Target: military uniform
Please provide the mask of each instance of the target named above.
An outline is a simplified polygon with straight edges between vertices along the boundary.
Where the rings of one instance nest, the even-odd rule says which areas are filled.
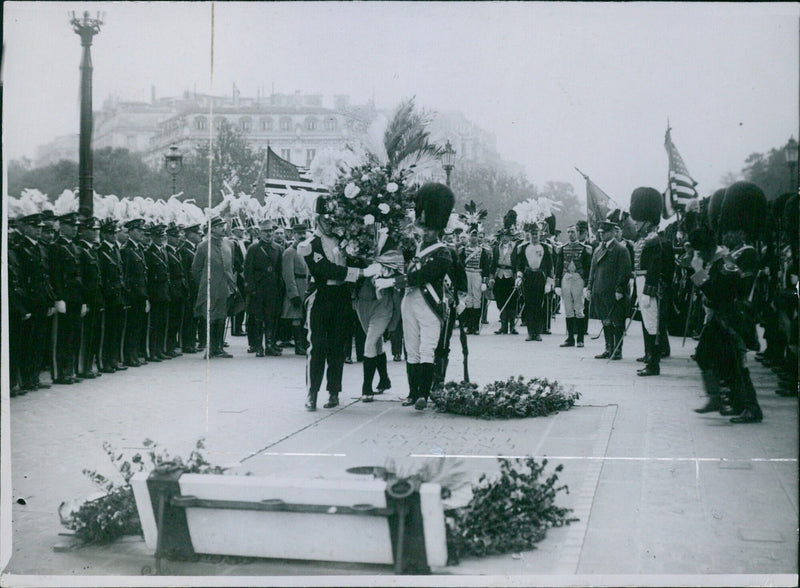
[[[81,344],[78,364],[79,376],[83,378],[94,378],[99,374],[93,369],[100,350],[101,328],[104,308],[103,304],[101,271],[95,244],[81,238],[78,242],[80,254],[81,271],[84,301],[87,306],[87,311],[82,320],[82,329]]]
[[[259,240],[248,248],[244,264],[244,279],[247,297],[248,332],[256,346],[257,354],[279,355],[280,351],[275,344],[275,333],[277,321],[281,310],[280,304],[282,291],[282,250],[273,243],[265,243]]]
[[[145,259],[147,267],[147,291],[150,305],[149,340],[149,360],[158,361],[165,359],[167,330],[167,326],[170,308],[170,269],[167,253],[164,245],[153,242],[147,249],[145,253]],[[151,230],[151,235],[163,235],[163,227],[158,227]]]
[[[182,265],[187,290],[187,294],[184,303],[180,340],[183,353],[197,353],[198,333],[198,322],[194,314],[195,303],[198,289],[198,285],[194,280],[191,269],[196,250],[196,245],[187,238],[180,246],[178,250]],[[186,234],[197,230],[198,226],[192,226],[185,229]]]
[[[281,317],[292,322],[295,351],[296,355],[305,355],[307,346],[303,332],[303,297],[308,287],[308,267],[303,257],[297,253],[297,244],[293,244],[283,251],[282,262],[284,297]]]
[[[515,268],[517,278],[521,286],[522,298],[525,306],[522,319],[528,330],[527,340],[541,341],[541,335],[546,329],[546,315],[547,311],[545,299],[548,284],[552,285],[553,275],[553,261],[549,246],[540,243],[527,241],[518,246],[516,258],[517,264]]]
[[[510,240],[506,243],[495,243],[493,250],[491,273],[494,281],[493,291],[496,304],[501,311],[500,318],[501,327],[495,334],[517,333],[514,327],[516,316],[518,294],[514,289],[516,258],[516,244]]]
[[[113,221],[106,221],[101,228],[101,233],[111,235],[111,241],[103,240],[98,248],[98,257],[100,268],[104,306],[100,352],[100,372],[107,373],[127,369],[123,364],[122,357],[122,339],[125,327],[125,288],[122,257],[114,236],[117,224]]]
[[[127,320],[124,339],[124,360],[126,366],[139,367],[143,363],[140,358],[144,358],[141,347],[142,334],[147,330],[147,314],[146,310],[148,293],[147,286],[147,267],[142,246],[137,243],[131,237],[121,249],[123,265],[123,273],[125,288],[125,296],[128,306]],[[130,229],[143,227],[143,221],[130,221],[125,225]]]
[[[167,243],[165,248],[169,269],[169,308],[167,328],[165,354],[171,357],[182,355],[180,350],[181,346],[180,340],[185,304],[188,293],[188,287],[180,252],[177,247]],[[172,228],[167,231],[173,237],[178,236],[178,228]]]
[[[461,316],[468,334],[478,334],[480,325],[483,295],[487,285],[491,269],[491,255],[480,242],[474,245],[467,243],[461,248],[459,253],[460,261],[465,269],[467,278],[467,288],[464,300],[466,308]]]
[[[25,338],[23,334],[23,326],[31,319],[31,314],[25,306],[25,293],[21,287],[16,239],[13,235],[9,235],[10,246],[8,252],[8,283],[9,323],[9,337],[8,341],[9,355],[10,397],[26,394],[28,390],[35,390],[38,386],[27,384],[23,384],[24,380],[22,376],[23,364],[26,359],[22,352],[23,345]],[[30,356],[29,360],[35,358]]]
[[[584,291],[591,267],[592,250],[590,246],[580,242],[576,241],[564,243],[558,252],[556,260],[555,275],[555,283],[561,290],[561,296],[567,330],[567,339],[562,346],[573,346],[576,336],[578,346],[583,347],[585,333],[584,322]]]

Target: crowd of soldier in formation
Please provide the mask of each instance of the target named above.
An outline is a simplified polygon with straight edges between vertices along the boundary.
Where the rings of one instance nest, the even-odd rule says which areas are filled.
[[[209,340],[209,357],[230,357],[225,340],[225,319],[230,315],[235,335],[243,335],[240,309],[246,302],[251,352],[259,356],[281,354],[281,347],[294,345],[296,354],[305,355],[301,299],[306,287],[306,269],[303,259],[297,256],[294,244],[305,236],[307,225],[293,226],[286,244],[283,229],[268,222],[252,228],[248,242],[240,225],[231,230],[218,218],[209,226],[165,226],[134,219],[121,224],[112,219],[81,218],[76,212],[57,217],[47,211],[10,220],[9,230],[9,353],[12,397],[56,384],[67,385],[155,362],[160,362],[203,350]],[[220,268],[212,268],[212,280],[206,280],[209,263],[220,262]],[[210,243],[204,241],[204,232],[210,232]]]

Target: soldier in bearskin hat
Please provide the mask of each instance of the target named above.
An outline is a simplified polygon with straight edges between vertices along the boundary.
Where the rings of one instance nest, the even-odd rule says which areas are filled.
[[[346,332],[341,327],[342,310],[352,307],[351,294],[353,285],[359,277],[374,277],[382,270],[380,264],[374,263],[364,269],[348,265],[345,252],[339,247],[340,239],[331,232],[330,219],[334,204],[328,197],[318,196],[315,207],[317,227],[312,238],[298,244],[297,251],[304,259],[314,280],[314,289],[307,297],[309,341],[307,368],[307,395],[305,407],[310,411],[316,410],[317,397],[327,365],[327,389],[329,396],[324,408],[333,408],[339,405],[339,397],[342,387],[342,375],[345,356]]]
[[[449,187],[439,183],[427,183],[417,191],[415,206],[416,223],[423,234],[415,256],[408,265],[406,276],[397,278],[397,285],[406,287],[401,307],[407,355],[407,370],[409,385],[409,396],[403,403],[404,407],[413,405],[418,411],[426,408],[429,394],[434,381],[436,352],[441,340],[447,313],[451,311],[450,301],[446,292],[446,278],[452,274],[454,261],[451,250],[441,239],[441,234],[447,224],[455,199]]]
[[[660,324],[660,314],[664,289],[668,286],[673,262],[671,248],[658,234],[658,224],[661,217],[662,198],[659,192],[653,188],[639,187],[634,190],[631,196],[630,216],[636,224],[638,238],[634,244],[633,270],[640,314],[642,322],[645,352],[644,359],[645,367],[636,373],[640,376],[654,376],[660,374],[660,361],[661,355],[659,342]]]

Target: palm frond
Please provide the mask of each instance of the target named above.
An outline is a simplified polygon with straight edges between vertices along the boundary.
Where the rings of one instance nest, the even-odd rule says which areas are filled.
[[[431,120],[431,116],[423,111],[416,111],[413,97],[402,102],[397,108],[384,133],[383,141],[389,163],[396,166],[400,162],[406,160],[413,155],[419,159],[423,156],[429,156],[438,157],[441,153],[442,148],[430,143],[430,134],[427,127]]]

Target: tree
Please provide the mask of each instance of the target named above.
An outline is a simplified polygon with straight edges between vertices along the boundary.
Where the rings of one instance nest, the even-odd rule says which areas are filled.
[[[580,220],[585,220],[587,215],[585,206],[580,201],[577,196],[573,185],[567,182],[553,181],[549,181],[541,191],[540,196],[548,198],[560,204],[560,209],[556,214],[557,229],[562,230]]]
[[[790,176],[785,157],[784,148],[773,148],[766,154],[754,153],[747,157],[742,172],[744,179],[758,185],[764,192],[768,200],[773,200],[783,193],[792,192],[793,180]]]

